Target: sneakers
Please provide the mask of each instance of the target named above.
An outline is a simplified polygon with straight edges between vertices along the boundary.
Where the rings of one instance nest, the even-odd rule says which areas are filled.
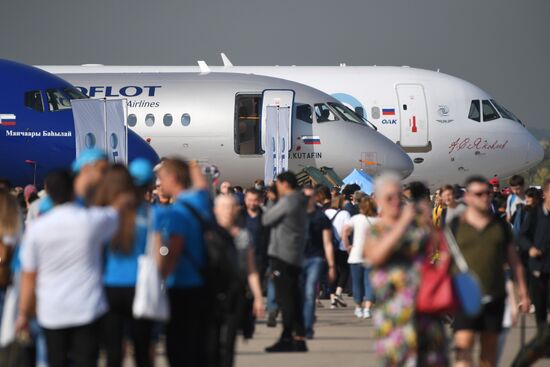
[[[362,318],[365,319],[370,319],[372,317],[370,309],[363,309],[363,313]]]
[[[281,339],[271,346],[265,348],[265,352],[271,353],[288,352],[294,352],[294,344],[291,340],[287,340]]]
[[[330,309],[337,309],[338,307],[337,303],[335,302],[337,301],[332,301],[330,305]]]
[[[358,307],[356,307],[354,313],[354,314],[358,319],[362,319],[364,315],[363,316],[363,312],[362,308]]]
[[[344,302],[343,297],[340,293],[339,295],[335,295],[334,300],[338,305],[338,306],[343,307],[347,307],[347,305],[345,301]]]
[[[308,350],[305,340],[287,340],[281,339],[273,345],[269,347],[265,348],[265,352],[270,353],[305,352],[309,351]]]
[[[308,352],[307,344],[306,344],[305,340],[294,340],[293,343],[295,352]]]

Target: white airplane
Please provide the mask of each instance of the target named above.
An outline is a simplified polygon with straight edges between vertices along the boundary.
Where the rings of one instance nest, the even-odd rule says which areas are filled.
[[[210,67],[200,61],[199,67],[201,71],[249,73],[283,78],[308,85],[328,93],[355,111],[377,127],[379,131],[402,148],[414,162],[414,171],[406,181],[424,180],[433,188],[449,183],[461,183],[469,175],[482,174],[488,177],[498,176],[504,178],[533,167],[543,159],[543,148],[524,126],[521,121],[484,91],[471,83],[443,73],[406,67],[353,67],[342,65],[338,67],[323,66],[317,67],[297,67],[235,66],[222,54],[224,67]],[[71,78],[71,73],[96,73],[121,75],[127,73],[179,73],[200,70],[196,66],[93,66],[42,66],[46,70],[59,75],[78,85],[78,81]],[[326,120],[325,111],[315,104],[300,106],[299,114],[316,116],[314,125]],[[328,119],[339,119],[334,108],[329,106],[331,114]]]
[[[352,110],[346,107],[333,97],[306,85],[271,77],[230,73],[58,73],[90,97],[128,98],[128,126],[149,143],[161,157],[177,155],[215,165],[220,169],[221,179],[230,180],[233,184],[250,185],[255,179],[263,178],[265,157],[263,147],[266,138],[261,125],[262,96],[265,91],[281,90],[292,91],[294,96],[289,105],[294,107],[288,169],[299,171],[306,166],[331,167],[341,177],[348,174],[355,168],[368,167],[373,174],[386,170],[398,171],[404,178],[413,171],[412,161],[402,150],[373,128]],[[312,114],[307,115],[302,106],[317,106],[327,113],[327,124],[312,123]]]

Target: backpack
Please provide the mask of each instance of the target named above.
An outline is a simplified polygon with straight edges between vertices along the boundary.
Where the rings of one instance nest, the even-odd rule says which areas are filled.
[[[340,244],[342,240],[335,227],[332,225],[332,241],[333,247],[335,251],[339,251],[340,248]],[[334,224],[334,221],[340,212],[342,212],[342,209],[339,209],[330,220],[331,224],[333,224]]]
[[[187,203],[180,203],[185,206],[198,221],[202,230],[205,249],[206,263],[204,266],[199,266],[189,255],[188,258],[195,268],[197,268],[203,277],[208,297],[214,308],[222,314],[233,307],[236,294],[238,294],[242,284],[239,268],[238,259],[238,254],[232,237],[225,229],[214,223],[210,223],[205,220],[197,210]]]
[[[513,217],[511,222],[512,224],[512,231],[514,235],[515,239],[519,237],[521,233],[521,226],[524,220],[525,216],[525,205],[523,204],[519,204],[516,206],[516,210]]]

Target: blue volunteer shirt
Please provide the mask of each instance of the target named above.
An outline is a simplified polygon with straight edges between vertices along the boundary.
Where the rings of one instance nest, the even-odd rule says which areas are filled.
[[[164,234],[163,237],[176,236],[180,236],[184,238],[184,249],[177,266],[174,272],[168,277],[167,282],[168,287],[175,288],[196,288],[204,286],[204,281],[201,273],[201,268],[205,265],[206,259],[203,237],[203,230],[195,216],[182,203],[189,204],[199,212],[206,221],[212,221],[212,215],[211,204],[208,192],[203,190],[199,191],[193,191],[189,190],[180,194],[167,212],[162,214],[156,230]],[[165,227],[161,228],[163,222]]]
[[[136,213],[134,240],[133,248],[131,253],[125,253],[115,252],[108,246],[106,252],[105,264],[103,280],[105,285],[109,287],[135,287],[137,277],[138,261],[138,257],[145,253],[147,242],[149,222],[149,216],[152,210],[149,205],[143,204],[138,209]]]

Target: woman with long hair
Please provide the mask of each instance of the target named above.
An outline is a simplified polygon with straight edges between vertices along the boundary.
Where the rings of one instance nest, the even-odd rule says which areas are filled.
[[[105,265],[103,278],[109,309],[104,319],[103,340],[106,351],[108,367],[121,367],[123,359],[123,344],[125,331],[128,330],[134,346],[134,354],[135,362],[138,367],[148,367],[153,365],[151,354],[151,337],[153,322],[145,319],[137,319],[133,317],[132,308],[135,291],[139,256],[145,253],[147,242],[151,210],[145,199],[146,192],[154,180],[154,176],[151,165],[147,161],[135,160],[130,166],[130,172],[124,166],[116,165],[110,168],[96,191],[94,203],[103,206],[108,205],[122,193],[135,195],[135,204],[132,208],[121,215],[120,221],[121,225],[119,230],[107,247],[105,257]]]
[[[348,253],[343,241],[343,233],[344,225],[350,218],[350,213],[343,209],[344,203],[344,198],[341,194],[333,197],[331,204],[331,208],[326,210],[325,213],[331,221],[333,229],[333,236],[335,255],[336,270],[337,270],[335,283],[333,287],[334,289],[330,296],[331,305],[331,309],[334,309],[340,306],[343,307],[347,307],[347,305],[343,298],[343,291],[347,284],[349,275]]]
[[[377,212],[376,205],[373,199],[369,197],[363,197],[359,203],[359,214],[355,215],[345,224],[342,238],[346,248],[349,252],[348,264],[350,265],[351,271],[353,296],[356,306],[354,314],[357,318],[363,319],[367,319],[371,318],[371,307],[374,301],[374,297],[369,278],[370,270],[370,265],[364,261],[364,246],[366,237],[368,230],[377,220]],[[349,238],[353,232],[352,244],[350,244]]]
[[[22,216],[19,204],[16,198],[6,189],[0,189],[0,316],[2,315],[5,293],[7,288],[11,281],[11,261],[22,232]]]

